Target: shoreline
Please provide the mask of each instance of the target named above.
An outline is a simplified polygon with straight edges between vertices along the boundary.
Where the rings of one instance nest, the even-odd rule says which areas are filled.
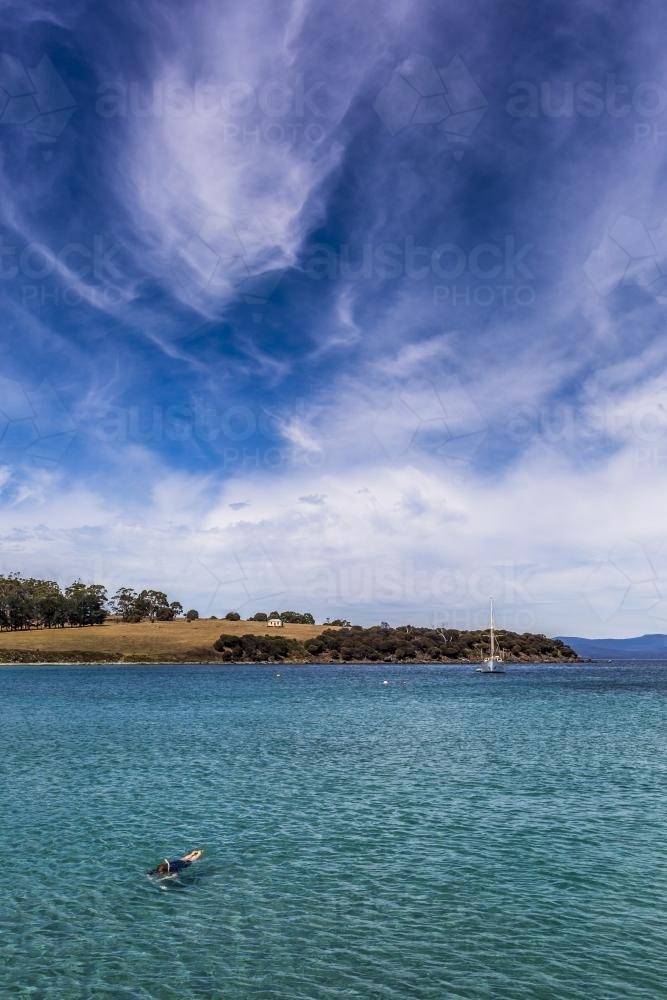
[[[367,666],[376,668],[402,666],[435,666],[470,667],[480,664],[480,660],[417,661],[326,660],[240,661],[235,662],[220,660],[109,660],[97,659],[95,660],[34,660],[0,661],[0,669],[8,667],[63,666],[89,667],[98,666],[119,666],[123,667],[158,666],[207,666],[240,667],[267,666],[278,668],[282,666]],[[504,661],[507,666],[536,665],[580,665],[585,663],[608,662],[604,660],[566,659],[547,658]]]
[[[338,663],[378,665],[397,663],[479,664],[485,633],[478,631],[436,630],[414,626],[402,626],[391,630],[380,627],[330,627],[326,624],[285,624],[278,631],[263,622],[210,619],[190,621],[124,623],[115,621],[78,628],[0,631],[0,661],[3,665],[160,664],[202,665],[207,664],[315,664]],[[560,641],[539,634],[502,632],[506,662],[577,662],[574,650]]]

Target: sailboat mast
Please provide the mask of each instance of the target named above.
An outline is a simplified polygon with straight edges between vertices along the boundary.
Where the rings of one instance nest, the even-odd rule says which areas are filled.
[[[495,648],[494,626],[493,607],[493,596],[490,599],[490,657],[492,662],[494,660]]]

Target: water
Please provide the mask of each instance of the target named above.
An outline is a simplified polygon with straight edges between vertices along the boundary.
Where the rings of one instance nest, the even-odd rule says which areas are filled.
[[[0,670],[3,878],[0,900],[0,995],[15,1000],[87,998],[377,1000],[464,998],[599,1000],[666,997],[663,962],[667,947],[667,880],[664,847],[667,824],[667,664],[512,667],[505,677],[485,678],[462,667],[190,667],[8,668]],[[198,846],[207,850],[204,859],[163,890],[143,874],[156,863]]]

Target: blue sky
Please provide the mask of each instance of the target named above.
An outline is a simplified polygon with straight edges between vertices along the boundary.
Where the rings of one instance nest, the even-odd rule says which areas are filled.
[[[667,630],[667,531],[662,510],[667,464],[667,223],[667,79],[662,41],[667,16],[661,4],[563,3],[544,11],[529,4],[258,3],[243,4],[6,4],[0,69],[0,287],[5,345],[0,366],[0,567],[67,580],[76,575],[115,586],[159,586],[204,613],[296,607],[356,621],[474,626],[483,622],[491,593],[506,627],[554,634],[623,635]]]

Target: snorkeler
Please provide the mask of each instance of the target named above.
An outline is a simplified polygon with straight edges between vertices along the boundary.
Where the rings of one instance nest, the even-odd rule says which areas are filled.
[[[173,877],[199,859],[204,851],[200,849],[196,849],[178,859],[169,861],[166,858],[164,862],[158,865],[147,874],[151,875],[163,875],[169,877]]]

